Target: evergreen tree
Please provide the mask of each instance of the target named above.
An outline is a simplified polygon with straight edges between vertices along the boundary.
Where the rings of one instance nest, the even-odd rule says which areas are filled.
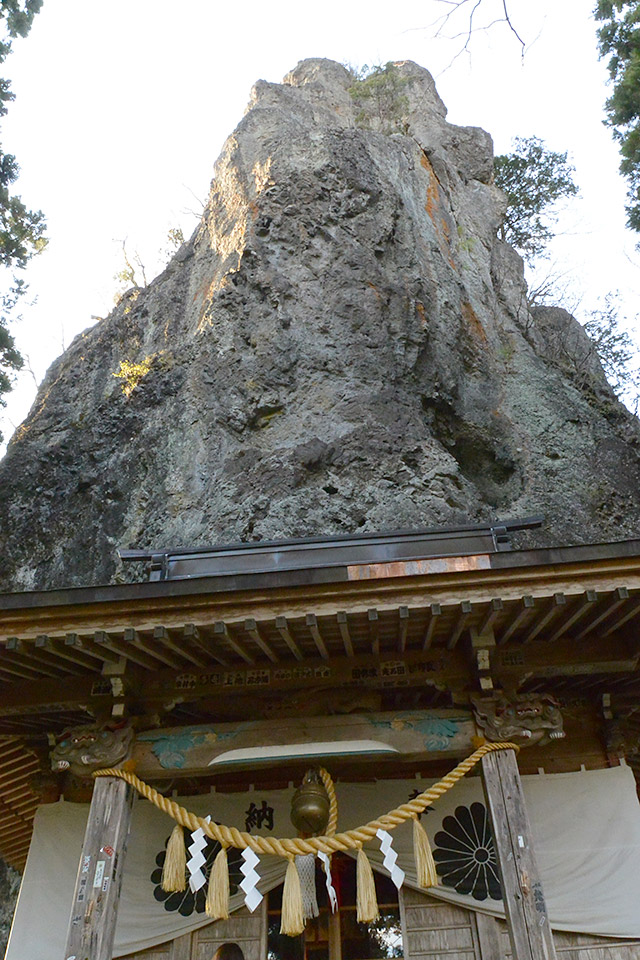
[[[42,212],[29,210],[18,195],[11,192],[18,175],[19,168],[14,155],[4,152],[0,145],[0,266],[10,271],[24,268],[32,255],[42,249],[46,243],[44,236],[44,217]],[[4,284],[5,293],[0,295],[0,405],[4,405],[3,395],[10,389],[14,373],[21,368],[23,362],[8,327],[10,317],[26,288],[24,281],[13,275],[13,280]],[[0,31],[4,32],[0,40],[0,63],[4,62],[11,50],[13,40],[27,35],[34,17],[42,5],[42,0],[0,0]],[[7,114],[7,105],[15,98],[8,80],[0,78],[0,117]]]
[[[554,235],[552,228],[557,218],[553,207],[558,201],[577,194],[578,190],[572,178],[574,169],[567,161],[567,153],[559,153],[548,150],[538,137],[515,138],[513,153],[496,156],[494,162],[495,182],[506,194],[508,204],[505,219],[500,231],[501,238],[513,245],[528,262],[544,253],[545,248]]]
[[[606,102],[607,122],[612,128],[614,136],[619,143],[622,157],[620,169],[628,182],[627,224],[631,228],[640,232],[640,2],[636,0],[598,0],[595,11],[595,18],[603,24],[598,31],[600,56],[609,56],[608,68],[613,84],[613,93]]]

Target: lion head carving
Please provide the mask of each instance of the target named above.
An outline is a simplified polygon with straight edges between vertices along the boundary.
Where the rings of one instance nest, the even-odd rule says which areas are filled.
[[[62,738],[52,751],[51,758],[52,769],[57,772],[70,771],[77,776],[88,777],[93,771],[103,767],[112,767],[128,758],[133,740],[133,729],[127,725],[120,726],[93,724],[74,728],[64,733]]]
[[[555,739],[564,738],[563,721],[558,702],[552,696],[532,694],[509,698],[503,694],[497,693],[490,697],[471,697],[476,722],[488,741],[512,741],[525,745],[543,744]]]

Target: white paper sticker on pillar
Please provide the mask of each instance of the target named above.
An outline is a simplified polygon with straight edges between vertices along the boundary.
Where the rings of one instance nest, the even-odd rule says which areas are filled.
[[[189,884],[191,890],[194,894],[206,884],[206,877],[202,868],[205,866],[206,858],[203,852],[207,844],[207,839],[202,828],[199,828],[191,833],[191,842],[187,848],[189,855],[186,866],[190,875]],[[210,816],[207,816],[205,822],[210,822]]]
[[[93,887],[97,888],[101,887],[104,875],[105,861],[101,860],[96,863],[96,869],[93,883]]]
[[[240,869],[244,876],[240,886],[245,895],[245,903],[250,912],[253,913],[263,899],[263,895],[257,890],[257,884],[260,878],[255,868],[259,862],[259,858],[251,848],[245,848],[242,852],[243,863],[241,864]]]
[[[336,912],[338,905],[336,892],[333,886],[330,865],[330,857],[325,853],[320,851],[317,855],[323,864],[326,878],[326,887],[329,900],[331,907],[332,913]]]
[[[377,829],[376,836],[380,839],[381,852],[384,854],[383,865],[388,871],[395,886],[400,890],[405,878],[405,873],[397,864],[397,854],[392,847],[392,838],[390,833],[381,829]]]

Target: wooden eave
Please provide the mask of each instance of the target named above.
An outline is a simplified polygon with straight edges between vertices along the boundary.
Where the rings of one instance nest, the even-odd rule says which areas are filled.
[[[337,568],[152,582],[0,595],[0,642],[13,635],[28,639],[44,633],[57,634],[83,630],[134,628],[147,630],[161,622],[174,623],[252,618],[267,621],[281,615],[293,617],[312,611],[318,616],[362,609],[375,604],[385,609],[406,605],[421,607],[434,602],[449,604],[464,600],[478,604],[497,597],[510,601],[525,596],[544,597],[560,591],[573,596],[588,588],[605,593],[624,583],[629,591],[640,592],[640,539],[618,543],[501,553],[429,561],[434,572],[409,573],[410,564],[360,565],[367,570],[355,575],[352,568]],[[385,571],[390,567],[397,568],[390,576]],[[438,573],[438,564],[449,567]]]

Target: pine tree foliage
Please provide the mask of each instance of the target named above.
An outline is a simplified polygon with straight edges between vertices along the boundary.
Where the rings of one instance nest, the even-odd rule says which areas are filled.
[[[23,268],[31,256],[44,246],[44,217],[41,211],[29,211],[20,197],[11,193],[11,186],[18,177],[19,167],[14,156],[3,151],[0,146],[0,266]],[[4,61],[11,51],[13,40],[27,35],[34,17],[41,7],[43,0],[0,0],[0,30],[4,29],[4,36],[0,37],[0,64]],[[15,99],[8,80],[0,78],[0,116],[6,115],[8,103]]]
[[[603,24],[598,31],[600,56],[609,57],[608,68],[613,85],[613,92],[606,102],[607,122],[612,128],[614,136],[619,143],[622,158],[620,169],[628,183],[627,224],[632,229],[640,232],[640,0],[598,0],[595,11],[595,18]]]
[[[41,211],[30,211],[20,197],[13,193],[13,186],[19,174],[19,167],[15,157],[0,147],[0,266],[12,271],[24,268],[31,257],[46,245],[44,216]],[[0,405],[4,405],[3,395],[10,389],[15,372],[21,368],[23,363],[8,325],[17,303],[27,288],[25,282],[14,275],[13,280],[4,283],[5,294],[0,294]],[[17,38],[26,36],[32,24],[33,18],[42,6],[42,0],[0,0],[0,63],[4,62],[11,51],[13,41]],[[9,104],[14,98],[8,79],[0,78],[0,117],[6,115]]]
[[[553,227],[558,219],[555,206],[560,200],[576,195],[578,190],[572,176],[574,169],[567,161],[567,153],[559,153],[547,149],[543,141],[536,137],[515,139],[513,153],[495,156],[494,168],[495,182],[506,193],[508,206],[505,219],[501,229],[501,238],[513,245],[528,262],[543,255],[546,247],[554,235]]]

